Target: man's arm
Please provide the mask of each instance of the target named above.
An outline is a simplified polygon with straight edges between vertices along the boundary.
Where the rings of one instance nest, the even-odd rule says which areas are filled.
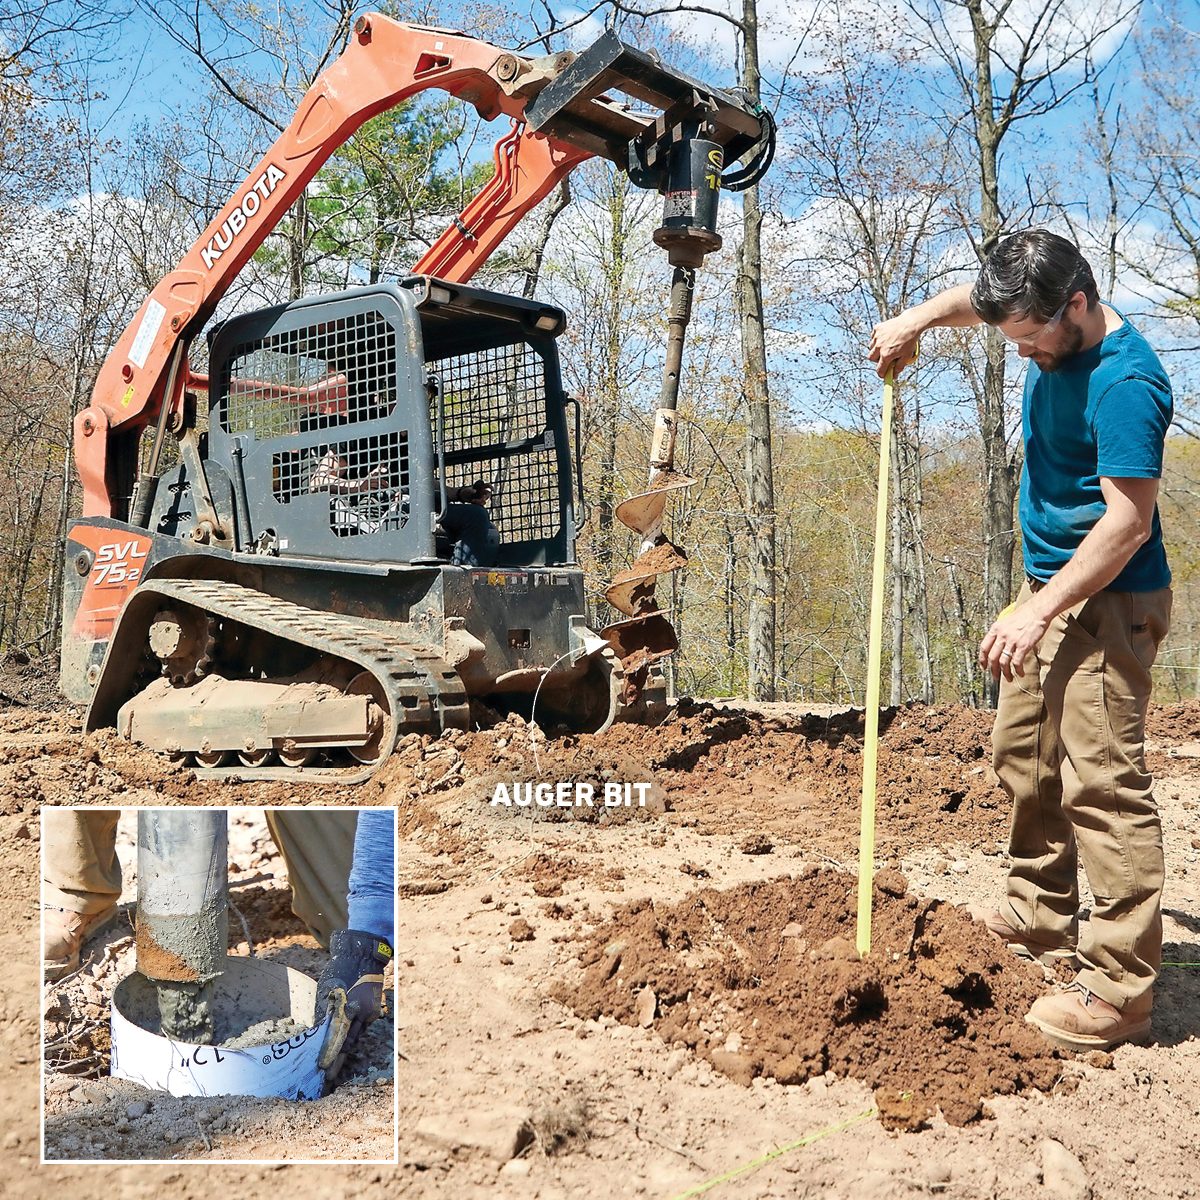
[[[1025,604],[997,618],[981,642],[978,662],[997,678],[1002,672],[1007,679],[1024,675],[1024,658],[1039,642],[1054,617],[1109,585],[1150,535],[1159,484],[1158,478],[1099,478],[1106,509],[1063,568]]]
[[[898,374],[915,357],[918,337],[932,327],[967,327],[982,323],[970,303],[972,285],[964,284],[944,291],[924,302],[905,310],[897,316],[875,326],[871,336],[869,359],[877,364],[877,372],[882,379],[893,367]]]
[[[349,480],[343,475],[344,465],[342,459],[334,452],[328,451],[313,470],[309,483],[309,492],[327,491],[337,495],[358,494],[386,489],[386,472],[382,465],[372,468],[368,474],[356,480]]]

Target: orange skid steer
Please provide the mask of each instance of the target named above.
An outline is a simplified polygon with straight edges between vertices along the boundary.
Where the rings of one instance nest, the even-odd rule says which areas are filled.
[[[677,646],[672,626],[653,600],[653,578],[683,560],[661,532],[663,503],[682,480],[673,470],[674,410],[695,270],[720,243],[715,226],[720,188],[747,186],[769,165],[774,129],[760,106],[682,75],[607,33],[586,50],[530,59],[451,31],[407,26],[373,13],[358,19],[345,52],[314,82],[290,124],[181,261],[148,297],[103,364],[89,405],[75,420],[75,459],[83,491],[83,516],[68,529],[61,689],[87,707],[87,729],[106,727],[192,762],[203,773],[361,780],[377,768],[401,734],[470,727],[472,702],[527,714],[536,694],[538,721],[594,731],[641,713],[663,690],[657,664]],[[636,184],[664,194],[664,222],[654,235],[674,268],[667,353],[649,489],[625,510],[647,553],[608,592],[625,619],[603,631],[589,629],[575,539],[582,488],[579,406],[564,394],[555,342],[566,320],[559,308],[466,285],[520,219],[578,164],[595,155],[618,164]],[[189,353],[229,285],[325,161],[367,119],[426,89],[439,88],[512,125],[495,146],[493,177],[403,279],[237,315],[208,330],[208,376],[193,373]]]

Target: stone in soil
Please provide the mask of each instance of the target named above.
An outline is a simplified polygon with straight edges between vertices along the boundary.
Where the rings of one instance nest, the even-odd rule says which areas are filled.
[[[920,1129],[938,1109],[950,1124],[962,1125],[981,1116],[983,1098],[1054,1086],[1060,1074],[1060,1055],[1022,1020],[1044,987],[1041,971],[1004,951],[981,926],[952,906],[907,895],[891,872],[874,892],[872,952],[861,961],[855,950],[856,880],[848,873],[811,870],[797,877],[752,883],[728,890],[704,889],[672,905],[636,900],[584,938],[582,981],[555,990],[584,1019],[608,1015],[633,1025],[645,1019],[645,989],[653,990],[657,1003],[653,1026],[667,1044],[683,1043],[739,1083],[763,1074],[785,1084],[800,1084],[827,1071],[861,1080],[875,1089],[881,1121],[889,1128]],[[735,1033],[736,1055],[724,1049]]]

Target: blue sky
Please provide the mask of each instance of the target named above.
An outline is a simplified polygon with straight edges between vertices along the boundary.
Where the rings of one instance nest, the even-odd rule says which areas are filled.
[[[205,71],[152,19],[140,11],[127,18],[107,57],[90,64],[89,82],[103,94],[94,111],[105,134],[126,141],[140,123],[166,121],[188,110],[210,85]],[[799,36],[813,27],[796,67],[818,67],[821,23],[832,20],[838,6],[831,0],[760,0],[761,30],[768,82],[791,60]],[[1011,168],[1039,170],[1042,163],[1053,169],[1067,166],[1078,149],[1079,112],[1055,114],[1016,132],[1007,158]],[[666,52],[688,70],[715,80],[728,79],[735,51],[728,25],[720,20],[689,15],[673,22],[689,44]],[[1169,6],[1165,0],[1145,0],[1142,21],[1172,20],[1180,38],[1200,37],[1200,0]],[[906,27],[901,13],[884,40],[901,46],[913,40],[912,28]],[[1128,107],[1138,99],[1134,77],[1128,72],[1119,73],[1121,96]],[[912,66],[917,76],[935,83],[939,73],[933,60],[919,57]],[[591,17],[570,38],[577,44],[586,44],[602,27]],[[463,23],[471,33],[471,18],[458,22],[459,11],[453,5],[440,10],[443,24]],[[1081,15],[1121,0],[1078,0]],[[820,329],[824,317],[815,309],[804,320],[810,329]],[[559,8],[559,21],[567,23],[578,10]],[[785,216],[796,217],[785,194],[781,199]],[[1030,5],[1035,0],[1014,0],[1014,12]],[[490,140],[483,140],[477,154],[490,153]],[[1124,299],[1135,313],[1139,304],[1131,294]],[[483,35],[499,43],[505,39],[493,32]],[[885,6],[875,9],[886,24]],[[880,169],[887,170],[886,158],[881,156]],[[630,40],[638,40],[633,31],[624,34]],[[696,61],[685,62],[690,49]],[[1084,181],[1084,194],[1094,185]],[[774,182],[782,177],[777,168]]]

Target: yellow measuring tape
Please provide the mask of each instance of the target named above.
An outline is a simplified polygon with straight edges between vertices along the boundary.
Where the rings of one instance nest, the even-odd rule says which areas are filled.
[[[861,957],[868,954],[871,941],[872,893],[874,866],[878,736],[882,642],[882,628],[886,557],[891,427],[895,381],[893,370],[889,370],[884,384],[869,633],[860,833],[856,946]]]
[[[741,1165],[722,1175],[708,1180],[675,1196],[672,1200],[689,1200],[694,1197],[700,1196],[721,1184],[729,1181],[746,1172],[764,1165],[792,1151],[809,1145],[826,1137],[843,1131],[872,1118],[877,1114],[877,1108],[871,1108],[835,1125],[831,1125],[770,1151],[756,1159]]]

